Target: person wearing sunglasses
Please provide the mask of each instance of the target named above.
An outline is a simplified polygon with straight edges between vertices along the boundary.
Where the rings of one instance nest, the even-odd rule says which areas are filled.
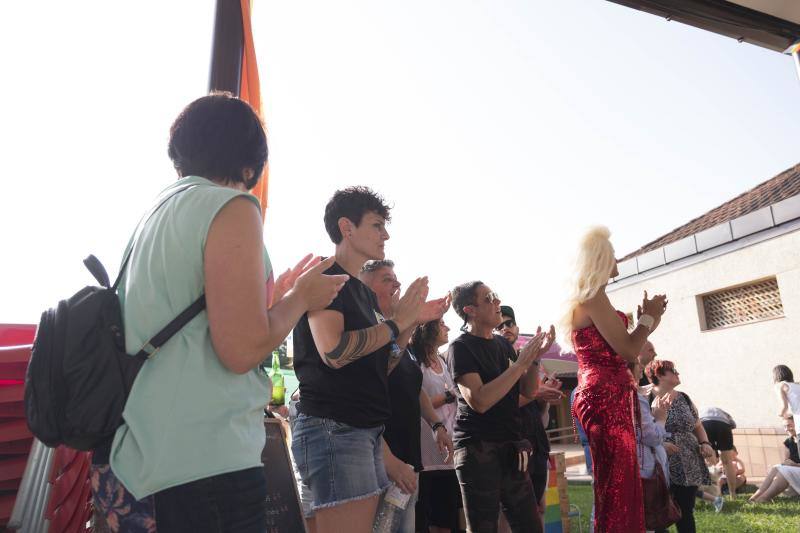
[[[705,430],[698,415],[698,410],[686,393],[674,391],[681,384],[680,375],[672,361],[656,359],[647,364],[645,372],[653,386],[651,400],[669,395],[674,397],[669,408],[665,424],[665,430],[671,434],[665,442],[676,445],[675,452],[669,455],[669,469],[670,489],[675,500],[681,510],[682,518],[675,524],[679,533],[695,533],[696,526],[693,514],[697,487],[712,484],[704,459],[715,455]]]
[[[532,401],[539,385],[538,368],[540,356],[552,345],[555,335],[553,326],[547,333],[540,330],[517,354],[508,339],[494,333],[495,329],[503,320],[499,296],[481,281],[473,281],[456,286],[451,293],[453,307],[464,322],[461,335],[449,346],[448,359],[458,394],[458,408],[454,431],[454,461],[462,495],[468,530],[476,533],[497,532],[500,505],[513,532],[541,532],[543,528],[537,512],[535,495],[527,471],[533,445],[524,437],[519,401],[520,395]]]
[[[547,482],[548,464],[550,445],[545,428],[546,422],[549,418],[549,401],[559,401],[564,395],[560,390],[562,382],[551,378],[539,371],[539,384],[533,402],[521,395],[520,403],[523,434],[532,444],[534,449],[528,471],[533,487],[540,514],[544,512],[544,496]],[[515,347],[519,337],[519,327],[516,322],[514,309],[506,305],[500,305],[502,322],[495,328],[495,332],[503,337]]]

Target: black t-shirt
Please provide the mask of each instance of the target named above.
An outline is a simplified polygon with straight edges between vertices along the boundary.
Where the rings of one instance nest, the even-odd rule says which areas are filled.
[[[783,444],[788,448],[789,452],[789,459],[796,463],[800,463],[800,455],[798,452],[798,446],[796,442],[790,437],[785,440]]]
[[[550,449],[550,445],[546,430],[542,421],[542,410],[537,401],[532,401],[521,408],[522,435],[531,442],[534,448],[534,454],[539,455],[549,456]]]
[[[308,415],[332,419],[355,427],[366,428],[380,426],[388,420],[390,413],[387,378],[390,344],[339,369],[332,369],[323,362],[317,350],[311,334],[307,314],[304,314],[294,329],[293,338],[295,372],[300,384],[300,400],[297,407],[300,412]],[[355,277],[350,277],[335,299],[326,309],[342,312],[345,331],[355,331],[371,327],[382,321],[375,293]],[[336,262],[325,274],[348,274]]]
[[[533,401],[520,408],[521,414],[521,433],[523,437],[531,442],[533,446],[535,455],[549,457],[550,447],[550,443],[542,419],[542,409],[537,401]],[[516,361],[519,352],[515,352],[513,360]]]
[[[482,415],[470,408],[458,391],[458,410],[455,423],[453,440],[456,447],[461,447],[475,440],[494,442],[514,441],[521,438],[521,412],[519,406],[519,385],[517,381],[504,397]],[[484,384],[491,382],[504,372],[508,367],[515,354],[512,345],[503,337],[495,335],[491,340],[464,333],[450,345],[448,357],[453,378],[456,383],[460,377],[469,373],[477,373]]]
[[[651,384],[648,378],[643,374],[640,378],[639,382],[639,386],[642,387],[643,387],[647,386]]]
[[[416,471],[422,471],[420,440],[420,410],[419,399],[423,378],[422,372],[417,362],[413,359],[407,349],[400,361],[388,377],[391,414],[385,426],[384,438],[392,453],[402,461],[413,466]]]

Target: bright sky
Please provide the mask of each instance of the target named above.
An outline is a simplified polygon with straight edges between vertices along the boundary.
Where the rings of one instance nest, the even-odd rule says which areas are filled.
[[[254,27],[270,143],[271,181],[265,240],[276,268],[284,268],[307,252],[332,253],[322,222],[323,206],[335,189],[354,184],[370,185],[395,205],[386,256],[396,261],[401,282],[426,273],[436,295],[470,279],[482,279],[514,307],[523,330],[556,320],[564,291],[562,284],[578,234],[591,223],[609,225],[619,257],[799,162],[800,86],[790,57],[599,0],[541,1],[448,0],[267,2],[255,0]],[[0,205],[3,259],[0,263],[0,322],[36,322],[41,311],[93,281],[81,262],[89,252],[99,256],[113,276],[133,226],[159,190],[176,178],[166,155],[168,127],[183,105],[206,92],[214,5],[212,0],[117,2],[9,2],[0,10],[0,44],[3,50],[3,117],[0,132],[5,170]],[[452,311],[447,322],[461,325]]]

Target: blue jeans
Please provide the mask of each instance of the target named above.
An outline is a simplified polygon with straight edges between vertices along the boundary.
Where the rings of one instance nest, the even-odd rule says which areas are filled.
[[[334,420],[299,413],[292,423],[292,453],[301,481],[299,488],[301,500],[310,501],[310,508],[304,508],[304,513],[308,518],[318,509],[331,507],[381,494],[390,484],[383,461],[381,438],[383,427],[369,428],[356,428]]]

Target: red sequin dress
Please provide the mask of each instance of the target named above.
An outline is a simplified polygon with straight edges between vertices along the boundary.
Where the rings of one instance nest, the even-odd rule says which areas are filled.
[[[634,405],[638,406],[634,387],[625,360],[618,356],[593,325],[573,332],[572,338],[579,365],[579,384],[573,405],[573,412],[584,429],[588,439],[592,455],[594,484],[595,521],[594,532],[599,533],[636,533],[645,531],[642,489],[637,458],[634,418]],[[627,317],[618,311],[622,320],[627,324]]]

